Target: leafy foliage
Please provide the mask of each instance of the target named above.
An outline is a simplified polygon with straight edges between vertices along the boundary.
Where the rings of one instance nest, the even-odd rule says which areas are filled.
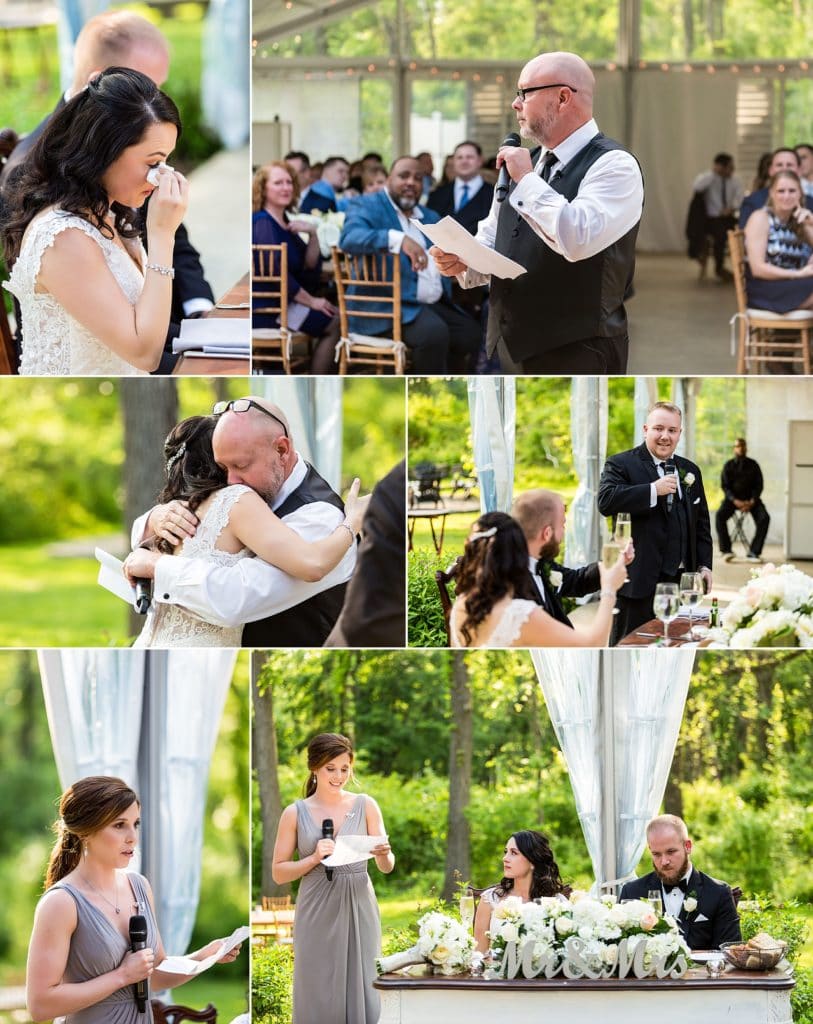
[[[439,570],[447,570],[451,560],[436,555],[433,549],[416,549],[408,553],[408,634],[410,646],[424,648],[447,647],[447,640],[444,618],[435,573]],[[454,588],[452,584],[449,589],[451,598],[454,598]]]
[[[253,948],[251,964],[252,1020],[257,1024],[288,1024],[292,1018],[293,951],[290,945],[268,944]]]

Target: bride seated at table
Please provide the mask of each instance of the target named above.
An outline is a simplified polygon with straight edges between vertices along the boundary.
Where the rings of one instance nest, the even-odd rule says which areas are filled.
[[[556,620],[535,601],[536,589],[529,570],[527,542],[520,526],[511,516],[502,512],[489,512],[477,519],[467,540],[455,579],[456,599],[451,610],[449,626],[452,647],[539,647],[604,646],[609,638],[616,593],[626,580],[625,554],[631,547],[621,552],[615,566],[599,565],[601,588],[597,611],[591,624],[571,627]]]
[[[502,902],[509,897],[519,897],[524,903],[542,897],[559,897],[565,902],[570,888],[564,884],[548,841],[544,834],[534,830],[521,830],[511,836],[505,846],[503,860],[504,876],[498,885],[485,889],[481,895],[474,922],[474,934],[477,949],[484,954],[490,946],[488,934],[494,913]]]

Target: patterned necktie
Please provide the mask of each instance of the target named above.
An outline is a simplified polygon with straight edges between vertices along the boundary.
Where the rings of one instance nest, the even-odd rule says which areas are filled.
[[[459,211],[466,206],[469,200],[469,187],[468,183],[463,183],[461,195],[459,203],[457,209]]]
[[[558,158],[553,151],[549,151],[546,156],[543,165],[541,176],[545,182],[549,182],[553,165],[558,162]]]

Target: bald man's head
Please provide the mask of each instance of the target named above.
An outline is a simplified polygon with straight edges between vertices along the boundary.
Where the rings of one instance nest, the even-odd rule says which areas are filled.
[[[158,28],[145,18],[130,11],[106,11],[88,20],[77,37],[74,52],[74,76],[71,88],[72,95],[82,90],[93,75],[110,67],[118,66],[138,71],[146,75],[159,87],[165,82],[169,71],[169,48],[166,40]]]
[[[523,103],[518,97],[512,105],[516,112],[522,135],[552,149],[592,117],[595,80],[593,73],[585,61],[576,54],[558,51],[538,55],[526,64],[519,76],[518,85],[520,89],[532,89],[539,86],[551,86],[528,93]]]
[[[268,501],[273,501],[296,463],[296,456],[287,419],[281,408],[264,398],[248,396],[239,403],[253,403],[244,411],[229,410],[221,415],[213,433],[212,444],[216,462],[226,471],[229,484],[244,484],[254,489]]]
[[[553,559],[557,557],[564,535],[566,518],[564,503],[560,495],[546,489],[535,489],[523,493],[514,500],[511,515],[519,523],[528,545],[529,556]]]

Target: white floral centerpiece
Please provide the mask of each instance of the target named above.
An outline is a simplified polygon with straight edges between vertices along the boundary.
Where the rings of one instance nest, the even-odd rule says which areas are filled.
[[[332,247],[338,245],[345,218],[345,213],[337,211],[320,211],[305,214],[299,213],[292,215],[293,219],[315,225],[317,229],[317,235],[322,259],[330,259]]]
[[[813,647],[813,579],[790,564],[776,565],[769,563],[752,573],[752,577],[721,614],[720,626],[710,631],[713,645],[739,649],[762,647]]]
[[[519,897],[508,897],[496,907],[489,936],[493,963],[486,976],[495,978],[538,977],[551,978],[561,974],[568,978],[623,978],[631,973],[638,977],[680,977],[688,969],[689,951],[674,919],[660,914],[647,901],[635,900],[617,903],[612,895],[596,899],[575,891],[568,902],[552,897],[524,904]]]
[[[418,941],[410,949],[375,959],[378,974],[388,973],[415,964],[429,963],[434,966],[437,972],[446,975],[462,973],[470,969],[474,947],[473,937],[461,923],[450,916],[433,911],[422,916],[418,921],[419,935]]]

